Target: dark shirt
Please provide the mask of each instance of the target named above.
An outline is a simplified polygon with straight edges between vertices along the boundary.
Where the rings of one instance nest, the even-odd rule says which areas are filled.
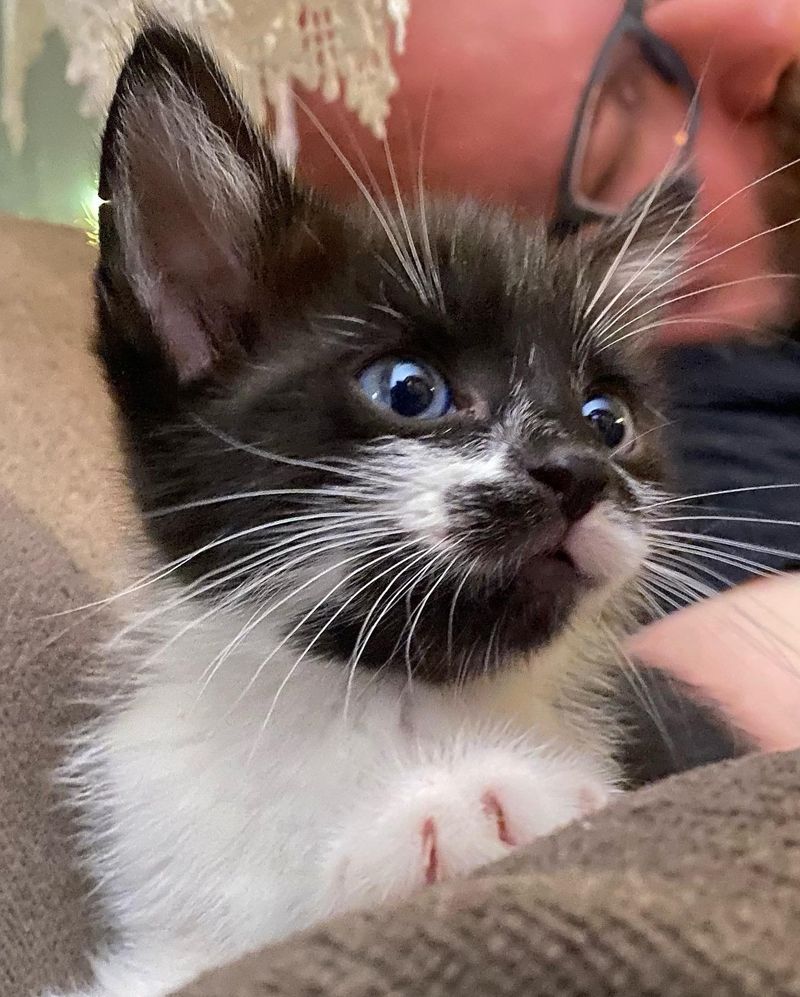
[[[688,532],[707,533],[740,543],[775,548],[787,553],[770,554],[722,545],[712,546],[773,568],[792,570],[800,565],[800,527],[771,523],[725,522],[724,516],[800,522],[800,487],[778,487],[774,485],[800,485],[800,342],[788,341],[768,346],[756,346],[743,343],[674,349],[667,363],[673,401],[668,417],[676,421],[670,430],[679,483],[685,495],[766,486],[757,491],[743,491],[695,500],[699,508],[686,514],[720,516],[716,521],[686,520],[685,527]],[[715,569],[735,584],[753,575],[746,567],[715,565]],[[668,528],[684,530],[683,523],[672,523]]]

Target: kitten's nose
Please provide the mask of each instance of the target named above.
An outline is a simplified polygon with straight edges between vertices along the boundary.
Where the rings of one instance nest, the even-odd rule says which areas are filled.
[[[564,516],[572,522],[579,520],[599,502],[608,484],[608,471],[603,461],[590,454],[568,453],[554,453],[539,461],[532,459],[527,460],[527,471],[532,478],[555,493]]]

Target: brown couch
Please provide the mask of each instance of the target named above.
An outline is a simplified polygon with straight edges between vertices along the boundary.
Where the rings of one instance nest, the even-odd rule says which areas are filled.
[[[498,995],[675,997],[800,995],[800,961],[795,936],[800,917],[800,756],[777,755],[756,757],[700,770],[630,795],[592,820],[577,824],[469,880],[425,891],[402,906],[345,917],[222,970],[187,990],[184,997],[377,997],[381,995]],[[75,682],[105,624],[102,613],[59,614],[110,590],[121,529],[131,529],[106,398],[89,352],[91,250],[79,232],[4,219],[0,221],[0,614],[0,997],[20,997],[87,976],[86,952],[103,928],[91,919],[85,885],[76,873],[69,824],[47,777],[81,708],[70,701]]]

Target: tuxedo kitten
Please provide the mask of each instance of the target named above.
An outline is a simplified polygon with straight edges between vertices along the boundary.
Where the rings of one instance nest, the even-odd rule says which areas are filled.
[[[139,601],[110,652],[121,690],[79,740],[67,773],[83,820],[85,853],[112,941],[95,959],[94,996],[145,997],[166,994],[200,972],[339,910],[389,899],[473,869],[602,804],[614,788],[613,723],[592,695],[618,659],[615,643],[632,621],[649,534],[646,510],[662,479],[657,389],[646,333],[679,259],[676,234],[691,197],[684,184],[672,180],[645,195],[626,218],[566,240],[469,204],[343,212],[330,206],[283,170],[210,54],[189,38],[156,23],[144,29],[121,73],[102,148],[97,350],[118,408],[131,482],[152,542],[150,573],[133,586]]]

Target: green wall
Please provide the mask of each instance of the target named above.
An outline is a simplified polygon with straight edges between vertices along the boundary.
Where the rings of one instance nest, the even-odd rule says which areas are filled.
[[[78,113],[79,91],[68,86],[64,79],[66,52],[61,37],[54,32],[47,37],[43,52],[30,71],[25,92],[25,107],[28,131],[24,148],[17,156],[11,150],[5,130],[0,125],[0,211],[69,224],[84,225],[85,203],[91,203],[91,192],[96,173],[98,122],[84,119]]]

